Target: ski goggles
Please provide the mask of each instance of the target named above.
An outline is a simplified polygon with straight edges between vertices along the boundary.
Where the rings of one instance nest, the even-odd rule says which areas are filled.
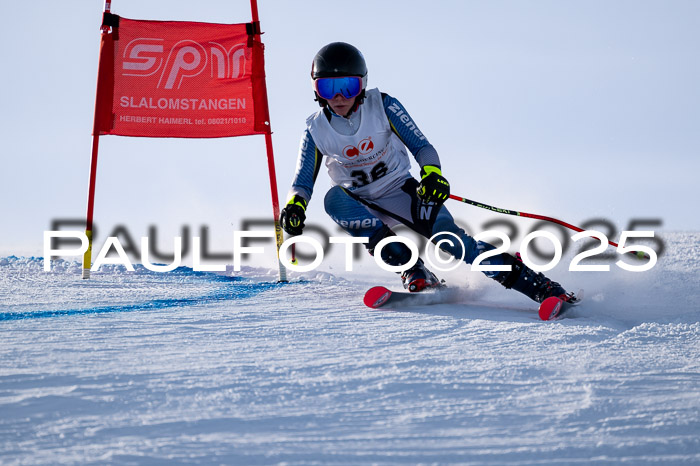
[[[345,77],[337,77],[319,78],[314,81],[315,90],[322,99],[329,100],[333,99],[336,95],[340,94],[347,99],[348,99],[358,96],[362,90],[362,78],[357,76],[349,76]]]

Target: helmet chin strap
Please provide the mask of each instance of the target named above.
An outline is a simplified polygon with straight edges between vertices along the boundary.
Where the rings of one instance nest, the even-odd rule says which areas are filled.
[[[328,104],[328,102],[324,99],[321,98],[316,91],[314,91],[314,95],[315,95],[314,101],[318,102],[320,107],[326,107]]]
[[[355,102],[353,106],[346,116],[346,117],[354,112],[358,110],[359,106],[364,102],[365,96],[365,89],[362,89],[362,90],[358,96],[356,97]]]

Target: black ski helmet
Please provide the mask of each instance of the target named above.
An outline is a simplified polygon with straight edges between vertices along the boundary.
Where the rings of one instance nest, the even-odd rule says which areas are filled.
[[[312,82],[318,78],[331,77],[357,76],[362,78],[362,91],[357,97],[356,105],[363,103],[367,81],[367,69],[364,57],[358,49],[350,44],[342,42],[333,42],[321,48],[315,56],[313,60],[311,72]],[[314,88],[315,98],[323,108],[327,105],[327,101],[319,97]]]

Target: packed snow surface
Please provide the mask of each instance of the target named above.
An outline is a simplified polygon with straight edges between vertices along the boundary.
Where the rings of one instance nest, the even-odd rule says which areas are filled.
[[[465,268],[447,281],[458,292],[449,303],[377,311],[364,307],[361,296],[370,285],[398,286],[397,278],[389,273],[378,281],[356,273],[313,273],[293,275],[289,284],[277,284],[275,272],[250,268],[236,274],[200,273],[183,267],[167,274],[105,266],[89,280],[81,280],[78,263],[55,260],[51,272],[43,272],[43,259],[8,256],[0,259],[0,464],[367,464],[423,463],[504,464],[700,464],[700,233],[666,234],[666,251],[652,271],[634,274],[612,266],[610,272],[573,273],[559,268],[549,274],[567,286],[585,288],[587,298],[568,317],[555,322],[540,322],[535,304]]]

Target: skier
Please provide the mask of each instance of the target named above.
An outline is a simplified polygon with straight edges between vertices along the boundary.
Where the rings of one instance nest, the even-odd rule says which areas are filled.
[[[316,100],[322,108],[307,119],[307,126],[301,141],[296,172],[289,194],[289,200],[280,215],[280,224],[289,235],[301,235],[304,227],[305,213],[323,157],[333,185],[325,197],[325,209],[329,216],[349,234],[355,237],[368,237],[367,249],[373,256],[376,245],[383,239],[393,235],[392,226],[403,224],[422,235],[436,243],[447,236],[441,232],[455,233],[463,242],[442,243],[441,249],[471,264],[478,255],[495,247],[487,243],[476,241],[457,226],[448,210],[443,204],[449,197],[450,185],[443,175],[439,155],[397,99],[376,89],[367,89],[367,67],[363,56],[358,49],[348,43],[334,42],[323,47],[313,59],[311,74]],[[539,303],[551,295],[568,299],[563,286],[528,268],[522,261],[509,254],[504,253],[492,257],[483,264],[512,266],[510,271],[484,273],[509,289],[515,289]],[[413,292],[440,286],[440,282],[419,258],[416,264],[400,273],[404,287]],[[411,257],[411,250],[402,242],[390,242],[381,249],[381,259],[393,267],[407,264]],[[410,163],[407,147],[421,168],[419,182],[409,173]]]

